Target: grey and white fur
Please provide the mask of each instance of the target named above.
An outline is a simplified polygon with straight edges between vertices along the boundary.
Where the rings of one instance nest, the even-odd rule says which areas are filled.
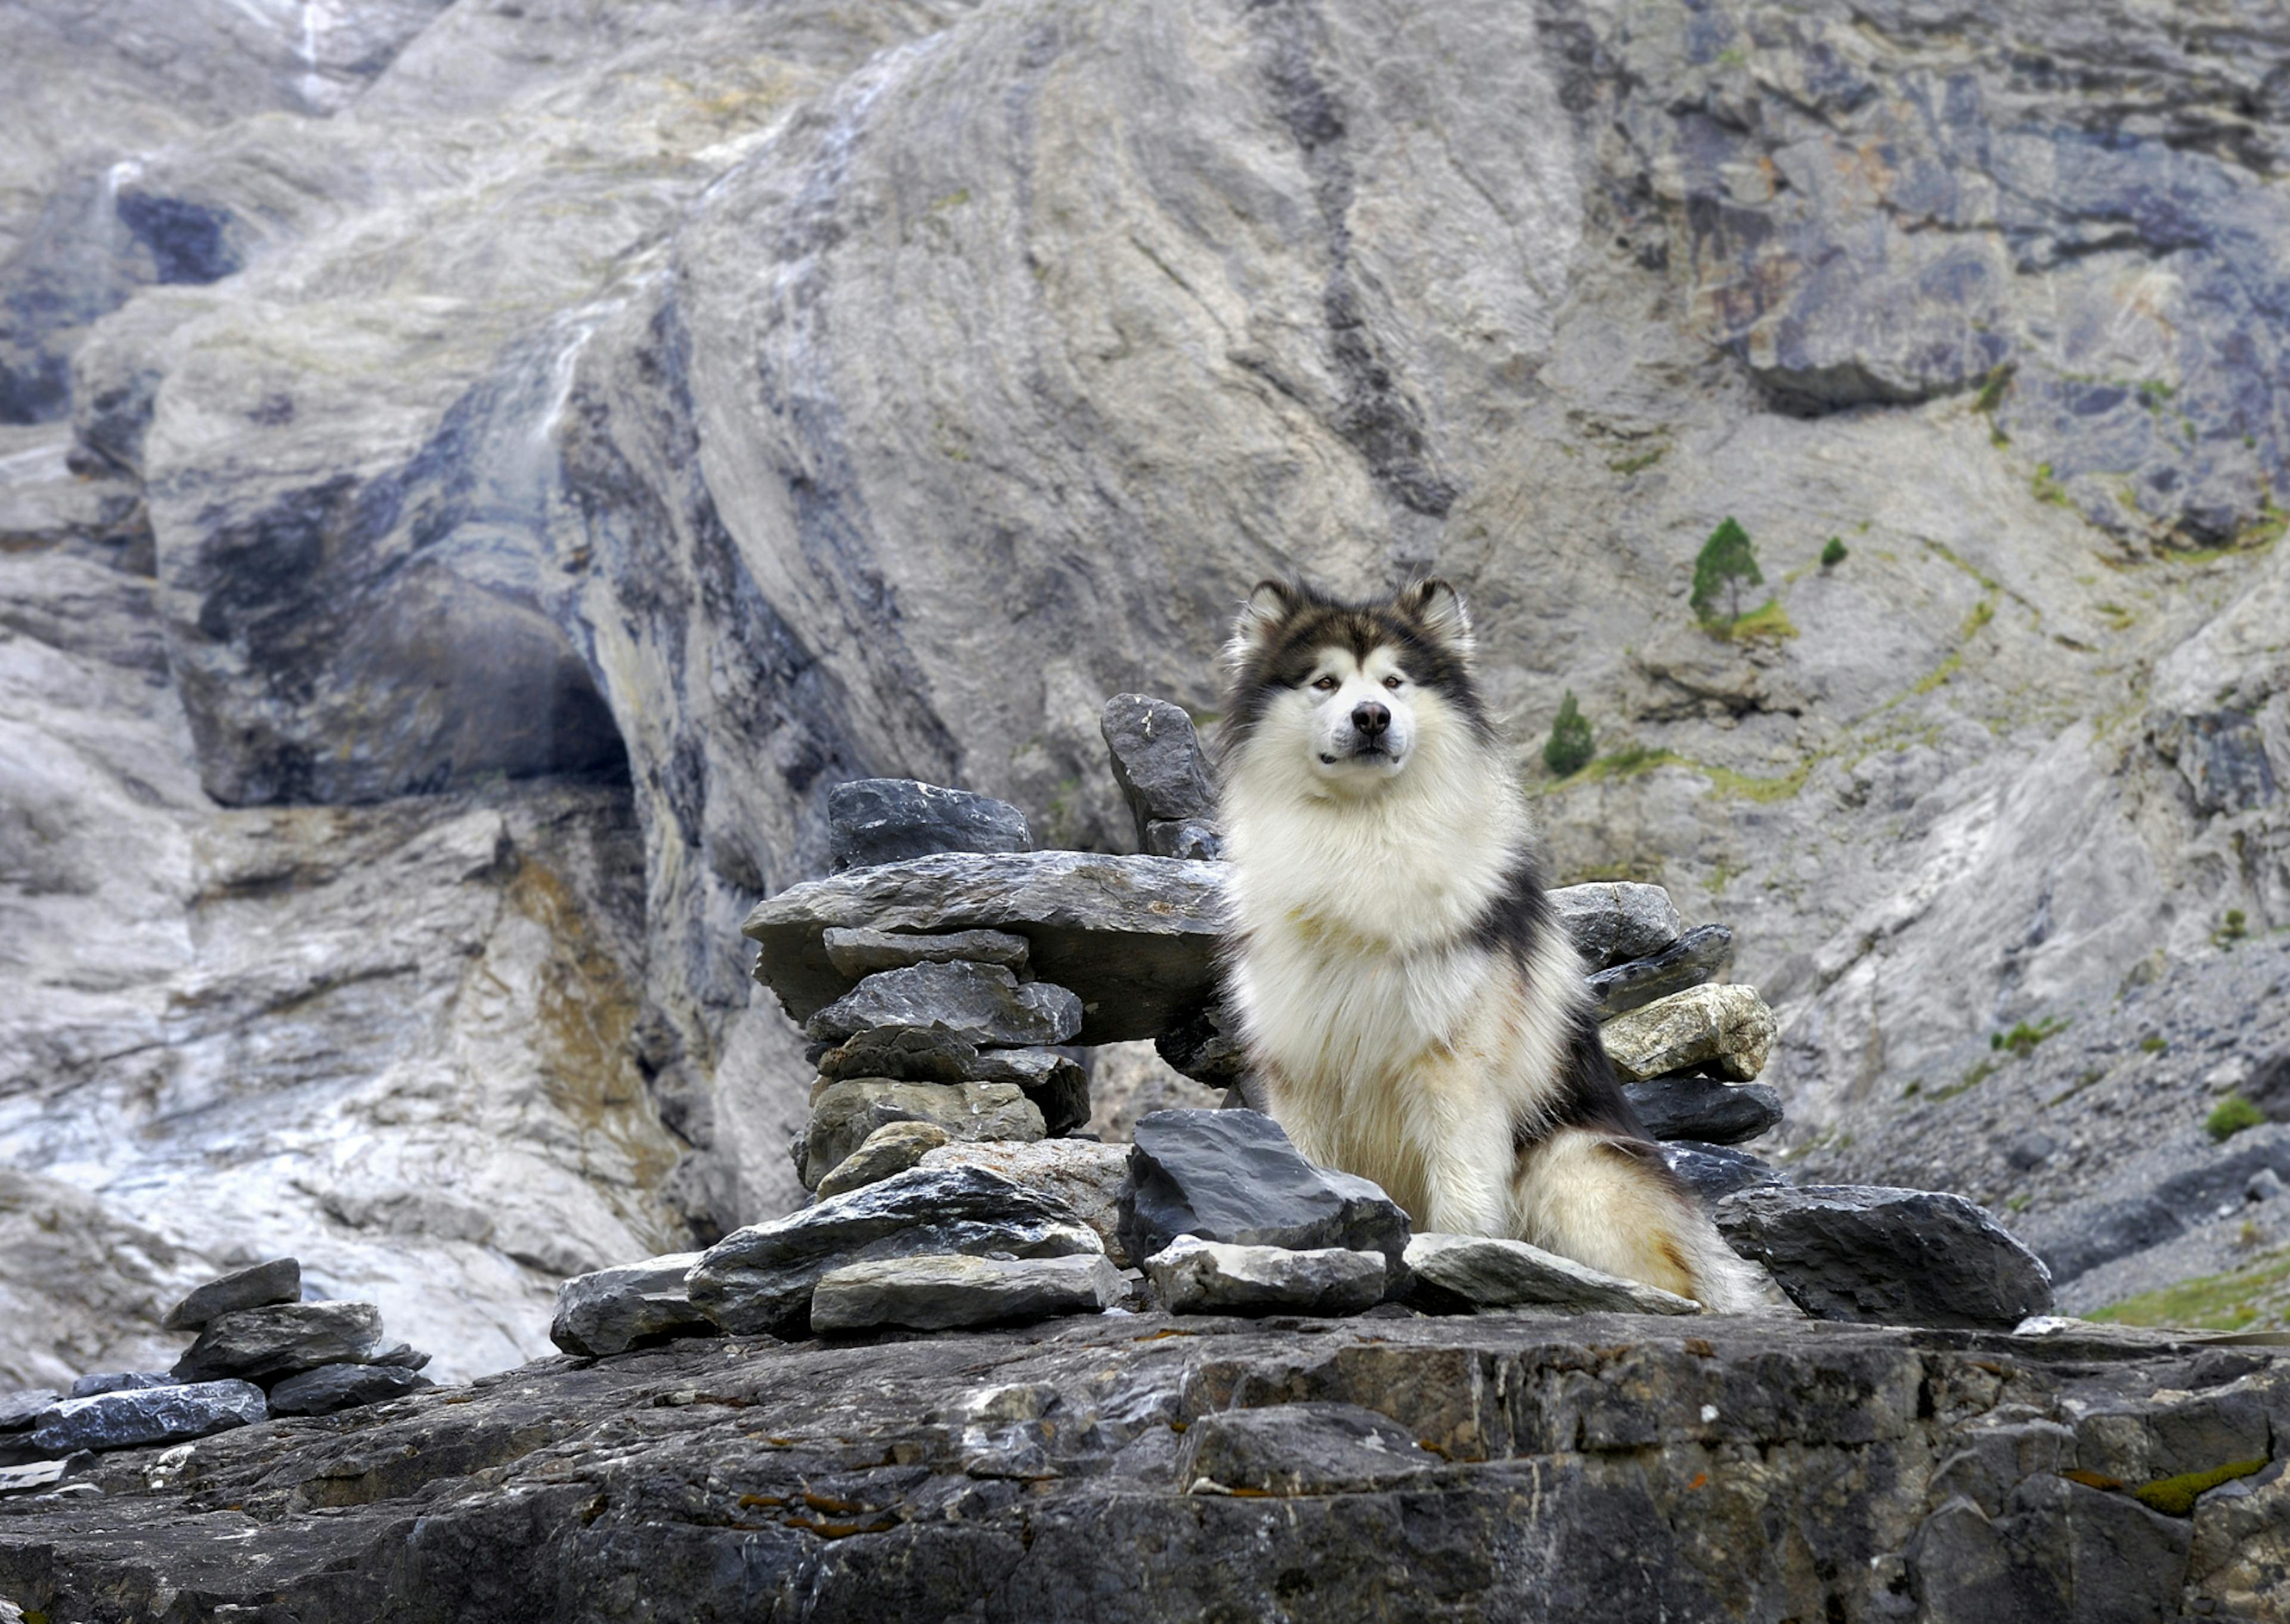
[[[1221,760],[1221,801],[1234,910],[1227,995],[1275,1117],[1306,1156],[1379,1182],[1424,1230],[1517,1237],[1597,1268],[1730,1310],[1750,1306],[1754,1274],[1723,1242],[1692,1194],[1671,1175],[1621,1092],[1601,1044],[1576,953],[1546,899],[1515,773],[1472,677],[1472,629],[1463,600],[1446,582],[1429,579],[1379,601],[1346,602],[1294,583],[1265,581],[1248,597],[1226,653],[1232,684]]]

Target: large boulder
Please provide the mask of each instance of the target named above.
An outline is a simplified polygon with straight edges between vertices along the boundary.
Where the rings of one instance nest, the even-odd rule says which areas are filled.
[[[804,1022],[851,991],[854,981],[836,970],[825,946],[827,930],[859,926],[924,933],[986,928],[1025,937],[1034,974],[1077,994],[1083,1008],[1077,1041],[1090,1044],[1155,1036],[1176,1016],[1203,1003],[1215,984],[1214,956],[1221,925],[1221,865],[1158,858],[1055,851],[1003,855],[941,854],[840,874],[795,886],[755,906],[741,931],[762,947],[755,971],[792,1019]]]

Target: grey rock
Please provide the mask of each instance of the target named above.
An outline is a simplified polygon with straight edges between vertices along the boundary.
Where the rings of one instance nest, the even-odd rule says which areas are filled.
[[[1754,1081],[1763,1070],[1779,1029],[1772,1012],[1753,987],[1732,985],[1693,987],[1604,1021],[1600,1037],[1621,1080],[1629,1084],[1705,1067],[1736,1081]]]
[[[2182,1584],[2189,1565],[2190,1527],[2186,1521],[2164,1516],[2131,1499],[2051,1474],[2037,1474],[2015,1486],[1992,1517],[1963,1496],[1946,1501],[1919,1525],[1906,1553],[1920,1617],[1940,1624],[1979,1624],[2006,1619],[2034,1624],[2139,1624],[2181,1616]]]
[[[2290,1126],[2269,1123],[2236,1135],[2222,1147],[2204,1143],[2160,1172],[2136,1168],[2090,1192],[2076,1210],[2030,1235],[2054,1283],[2062,1284],[2108,1262],[2166,1243],[2188,1231],[2189,1218],[2239,1200],[2250,1179],[2263,1171],[2290,1176]]]
[[[1216,824],[1202,820],[1186,820],[1176,821],[1155,821],[1148,824],[1141,844],[1145,853],[1185,860],[1220,861],[1224,857],[1221,832]]]
[[[298,1260],[286,1256],[229,1273],[196,1288],[171,1308],[162,1321],[164,1330],[196,1331],[220,1315],[239,1309],[299,1301],[301,1295],[300,1268]]]
[[[607,1357],[638,1345],[682,1335],[714,1334],[715,1324],[691,1305],[685,1294],[685,1277],[700,1259],[700,1252],[670,1253],[570,1278],[559,1284],[549,1329],[550,1340],[566,1354]],[[376,1364],[395,1363],[377,1358]]]
[[[857,780],[837,786],[828,797],[829,853],[834,871],[840,872],[942,852],[1008,853],[1027,852],[1033,844],[1024,814],[1019,808],[986,796],[903,779]]]
[[[905,1256],[861,1262],[833,1269],[820,1278],[811,1299],[810,1324],[816,1334],[838,1334],[885,1326],[925,1330],[1028,1322],[1062,1316],[1098,1313],[1119,1302],[1125,1290],[1120,1272],[1101,1254],[1013,1259],[952,1254]]]
[[[812,1113],[805,1143],[804,1177],[806,1188],[814,1188],[879,1129],[891,1123],[933,1123],[952,1138],[964,1140],[1034,1140],[1045,1137],[1041,1111],[1015,1085],[1004,1084],[932,1084],[857,1079],[814,1084]]]
[[[90,1374],[75,1379],[66,1395],[68,1398],[80,1398],[105,1393],[167,1386],[179,1385],[177,1379],[166,1372],[115,1372]]]
[[[1109,699],[1100,711],[1099,727],[1111,756],[1114,775],[1130,807],[1140,847],[1152,851],[1149,837],[1153,824],[1194,822],[1213,826],[1217,813],[1213,782],[1191,719],[1181,708],[1166,700],[1126,692]]]
[[[1728,1146],[1757,1138],[1780,1125],[1783,1111],[1776,1091],[1760,1084],[1729,1084],[1710,1077],[1687,1074],[1624,1084],[1622,1091],[1650,1135],[1658,1140],[1689,1140]]]
[[[1677,908],[1665,890],[1656,885],[1630,883],[1597,883],[1556,888],[1547,893],[1558,918],[1592,972],[1660,954],[1679,941],[1683,928]]]
[[[2160,749],[2176,764],[2198,807],[2210,813],[2234,813],[2254,810],[2275,800],[2281,793],[2257,719],[2245,711],[2220,711],[2189,715],[2167,714],[2158,718],[2151,730]]]
[[[947,854],[840,875],[792,887],[757,905],[741,929],[762,948],[754,973],[777,995],[789,1017],[803,1022],[851,989],[825,956],[824,930],[861,925],[921,933],[988,927],[1027,937],[1034,973],[1079,996],[1084,1017],[1077,1041],[1096,1044],[1156,1036],[1174,1012],[1197,1005],[1213,991],[1222,885],[1221,866],[1159,858],[1050,852],[1000,856]]]
[[[1699,1313],[1700,1304],[1658,1288],[1610,1275],[1517,1240],[1425,1232],[1413,1236],[1405,1253],[1414,1280],[1408,1295],[1409,1305],[1434,1313],[1470,1313],[1539,1306],[1572,1311],[1677,1315]]]
[[[278,1381],[268,1394],[271,1413],[284,1415],[325,1415],[398,1398],[435,1386],[429,1379],[404,1367],[380,1364],[336,1364],[319,1366]]]
[[[219,1380],[115,1392],[62,1401],[44,1414],[31,1433],[30,1444],[50,1456],[82,1450],[104,1451],[191,1440],[264,1420],[268,1412],[262,1389],[244,1380]]]
[[[64,1396],[54,1389],[36,1388],[13,1392],[0,1396],[0,1432],[15,1432],[28,1427]]]
[[[1021,1258],[1103,1255],[1097,1235],[1061,1203],[981,1167],[918,1168],[767,1223],[738,1230],[708,1250],[686,1278],[690,1300],[724,1329],[737,1334],[800,1335],[808,1320],[811,1292],[822,1274],[851,1263],[930,1253],[1008,1254]]]
[[[904,968],[918,964],[961,961],[999,965],[1016,972],[1026,969],[1029,944],[1025,938],[997,931],[975,930],[926,935],[861,928],[826,930],[822,939],[828,960],[837,972],[854,980],[880,971]]]
[[[1781,1174],[1763,1160],[1749,1153],[1724,1146],[1689,1141],[1661,1142],[1658,1148],[1669,1170],[1707,1203],[1753,1186],[1782,1183]]]
[[[2059,1143],[2052,1135],[2039,1131],[2033,1131],[2016,1137],[2006,1149],[2006,1159],[2010,1165],[2022,1171],[2032,1170],[2051,1158],[2059,1150]]]
[[[1128,1147],[1067,1138],[1030,1143],[978,1141],[948,1145],[925,1152],[918,1165],[931,1169],[966,1166],[982,1167],[1023,1187],[1036,1189],[1068,1208],[1097,1234],[1116,1267],[1127,1268],[1133,1263],[1118,1239],[1118,1198],[1127,1175]]]
[[[1144,1260],[1143,1268],[1163,1305],[1176,1314],[1202,1314],[1341,1316],[1363,1312],[1383,1300],[1386,1291],[1386,1263],[1381,1253],[1339,1247],[1295,1250],[1281,1246],[1229,1244],[1182,1234]]]
[[[1238,1035],[1228,1028],[1221,1004],[1208,1003],[1196,1008],[1156,1038],[1156,1051],[1165,1063],[1182,1075],[1212,1086],[1236,1088],[1249,1070],[1245,1049]]]
[[[1058,1138],[1086,1124],[1091,1115],[1089,1076],[1068,1053],[1040,1047],[981,1049],[968,1039],[941,1026],[874,1028],[857,1033],[821,1054],[817,1063],[821,1076],[834,1081],[869,1078],[936,1084],[999,1083],[1017,1084],[1042,1114],[1045,1134]]]
[[[1753,1188],[1726,1197],[1715,1208],[1720,1230],[1737,1252],[1766,1265],[1782,1291],[1806,1312],[1818,1318],[1948,1326],[2011,1326],[2053,1306],[2053,1281],[2044,1264],[1982,1210],[1958,1196],[1878,1187],[1810,1186]]]
[[[948,1144],[951,1137],[945,1128],[931,1121],[909,1120],[886,1123],[874,1129],[858,1147],[819,1180],[815,1194],[823,1200],[894,1175],[918,1164],[927,1152]]]
[[[416,1349],[402,1340],[385,1346],[374,1353],[366,1362],[372,1364],[395,1366],[410,1370],[421,1370],[430,1363],[433,1356],[428,1351]]]
[[[263,1381],[331,1363],[363,1363],[381,1347],[381,1317],[373,1304],[354,1302],[298,1302],[235,1310],[212,1319],[172,1369],[177,1379],[187,1383],[208,1382],[225,1376]]]
[[[1724,925],[1706,924],[1689,931],[1676,942],[1651,956],[1625,962],[1591,974],[1587,980],[1598,1014],[1604,1018],[1635,1009],[1661,997],[1706,982],[1720,972],[1731,956],[1732,931]]]
[[[2245,1187],[2245,1200],[2258,1202],[2270,1201],[2279,1196],[2285,1188],[2285,1182],[2272,1168],[2263,1168],[2250,1176]]]
[[[0,1497],[28,1493],[51,1488],[61,1481],[73,1464],[72,1457],[43,1460],[20,1464],[0,1465]]]
[[[1432,1447],[1384,1415],[1357,1404],[1306,1402],[1205,1415],[1189,1427],[1178,1475],[1189,1494],[1231,1494],[1284,1498],[1381,1492],[1419,1487],[1441,1462]]]
[[[1407,1215],[1370,1180],[1310,1164],[1270,1117],[1248,1110],[1175,1110],[1152,1113],[1136,1123],[1128,1177],[1119,1201],[1119,1228],[1130,1257],[1150,1259],[1181,1234],[1227,1244],[1309,1250],[1334,1247],[1381,1253],[1386,1262],[1387,1290],[1394,1293],[1405,1288]]]
[[[816,1040],[835,1042],[874,1028],[941,1026],[973,1044],[1021,1046],[1061,1044],[1075,1038],[1084,1022],[1081,1001],[1068,989],[1041,980],[1021,984],[1010,971],[1000,966],[957,962],[925,964],[869,974],[851,992],[809,1018],[805,1030]]]

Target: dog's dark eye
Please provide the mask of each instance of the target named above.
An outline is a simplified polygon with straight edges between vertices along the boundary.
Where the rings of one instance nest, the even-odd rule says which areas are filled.
[[[1403,679],[1395,674],[1384,679],[1383,685],[1389,690],[1397,690],[1402,684]]]
[[[1333,676],[1324,676],[1311,684],[1315,689],[1325,692],[1334,692],[1340,685],[1339,679]]]

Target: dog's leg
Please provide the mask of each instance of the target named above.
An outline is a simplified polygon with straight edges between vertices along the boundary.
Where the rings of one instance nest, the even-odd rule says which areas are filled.
[[[1508,1234],[1510,1203],[1508,1183],[1511,1160],[1510,1132],[1500,1112],[1485,1103],[1476,1069],[1459,1064],[1450,1053],[1422,1061],[1401,1097],[1406,1100],[1405,1132],[1419,1153],[1425,1172],[1421,1228],[1430,1232],[1499,1236]]]
[[[1707,1220],[1658,1172],[1601,1134],[1570,1127],[1528,1148],[1518,1156],[1516,1184],[1521,1239],[1600,1269],[1718,1307],[1728,1307],[1725,1281],[1703,1278],[1711,1272],[1703,1260]],[[1706,1244],[1723,1244],[1711,1234]]]

